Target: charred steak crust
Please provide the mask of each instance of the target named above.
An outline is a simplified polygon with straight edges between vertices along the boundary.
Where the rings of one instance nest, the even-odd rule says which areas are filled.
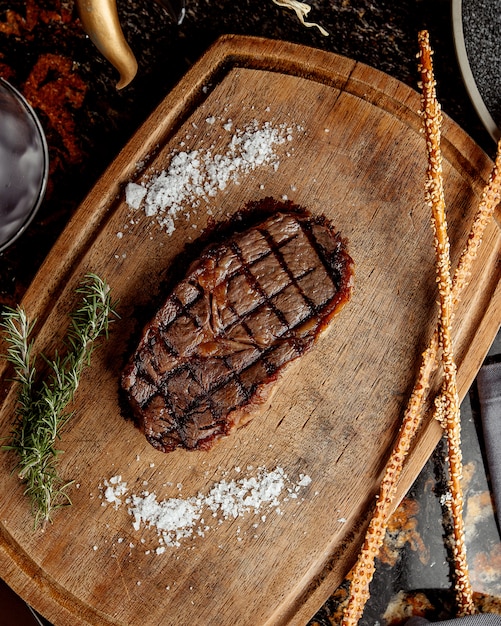
[[[180,447],[188,449],[209,449],[215,441],[250,420],[256,407],[268,398],[276,380],[286,365],[309,350],[320,333],[352,295],[353,264],[343,240],[324,216],[315,217],[303,210],[291,212],[279,210],[259,224],[206,248],[173,289],[165,302],[144,329],[137,348],[123,371],[121,383],[131,405],[138,424],[151,444],[165,453]]]

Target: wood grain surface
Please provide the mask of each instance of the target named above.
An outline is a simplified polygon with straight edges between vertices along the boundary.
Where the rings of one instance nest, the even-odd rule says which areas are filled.
[[[59,511],[44,532],[33,531],[31,515],[9,453],[0,454],[0,573],[7,583],[57,626],[76,625],[304,624],[344,578],[355,557],[414,376],[418,358],[437,323],[436,292],[429,208],[424,203],[425,148],[420,129],[418,93],[380,72],[333,54],[285,43],[228,36],[217,42],[166,98],[109,167],[62,234],[22,302],[30,317],[37,318],[35,349],[50,352],[60,340],[75,302],[74,289],[88,270],[97,273],[110,283],[120,316],[108,340],[94,355],[92,365],[85,373],[74,403],[75,414],[62,435],[61,474],[76,483],[71,489],[72,507]],[[210,452],[157,453],[121,414],[118,397],[118,379],[137,326],[138,312],[159,298],[159,284],[169,276],[174,257],[208,225],[210,215],[218,221],[264,196],[287,197],[315,213],[327,214],[346,239],[357,270],[353,297],[314,349],[286,372],[273,398],[248,426],[220,443]],[[292,486],[305,474],[312,483],[297,490],[297,497],[281,497],[280,507],[219,522],[207,519],[208,530],[158,554],[156,529],[134,529],[126,507],[104,506],[99,485],[119,474],[134,495],[146,489],[161,499],[206,494],[216,482],[253,476],[259,467],[284,469]],[[125,204],[124,187],[168,168],[175,150],[225,153],[230,134],[255,122],[290,129],[288,140],[275,147],[279,167],[262,166],[230,183],[195,209],[188,202],[176,219],[174,232],[169,236],[153,218]],[[461,395],[467,391],[498,328],[501,301],[499,284],[501,237],[498,214],[488,229],[468,288],[456,314],[454,332]],[[443,132],[444,173],[453,263],[462,249],[492,163],[454,122],[446,117]],[[441,430],[427,419],[406,466],[398,492],[403,496],[438,441]],[[2,362],[0,436],[9,435],[17,393],[8,367]],[[231,118],[231,131],[223,130]]]

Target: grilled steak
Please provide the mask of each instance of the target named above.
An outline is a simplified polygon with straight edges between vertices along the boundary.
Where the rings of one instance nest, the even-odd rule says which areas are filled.
[[[136,418],[148,441],[157,449],[168,453],[178,447],[189,449],[209,449],[216,440],[250,420],[256,407],[267,399],[275,381],[286,365],[306,352],[321,332],[351,295],[353,264],[343,241],[324,217],[315,217],[304,211],[278,211],[256,226],[232,235],[223,242],[207,247],[171,292],[164,304],[145,328],[137,348],[123,372],[122,385],[132,406]]]

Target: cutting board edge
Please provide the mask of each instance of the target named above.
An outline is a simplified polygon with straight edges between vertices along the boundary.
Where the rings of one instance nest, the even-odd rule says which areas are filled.
[[[110,621],[105,615],[97,614],[94,610],[92,617],[88,608],[76,598],[67,599],[59,589],[57,584],[47,578],[46,573],[39,567],[34,567],[25,556],[12,546],[9,541],[5,541],[5,532],[3,527],[0,531],[3,540],[0,546],[0,569],[2,573],[1,577],[8,586],[30,606],[41,615],[51,622],[55,617],[58,626],[88,626],[95,621],[88,621],[93,617],[99,619],[100,626],[113,626],[119,622]],[[34,585],[32,580],[36,580],[38,584]]]
[[[67,277],[72,275],[80,257],[85,253],[96,229],[106,220],[114,205],[119,188],[119,180],[111,186],[103,181],[110,178],[114,170],[121,169],[121,164],[127,162],[131,152],[144,150],[144,142],[140,142],[140,137],[144,131],[152,128],[164,110],[176,102],[180,107],[190,103],[190,111],[199,104],[195,97],[201,90],[208,77],[212,77],[217,70],[228,71],[232,66],[230,62],[232,57],[242,60],[248,52],[247,47],[252,47],[253,42],[263,43],[257,38],[232,36],[226,36],[212,46],[196,67],[175,87],[173,91],[131,139],[117,158],[84,201],[64,231],[38,273],[23,300],[24,305],[31,311],[39,311],[40,316],[50,305],[50,301],[57,298],[67,281]],[[150,143],[157,141],[161,129],[166,135],[174,130],[179,120],[176,123],[176,109],[172,108],[162,128],[150,139]],[[183,92],[192,77],[197,71],[201,73],[195,87],[187,94]],[[279,42],[286,52],[286,57],[304,46]],[[314,57],[325,60],[339,56],[333,54],[311,49]],[[42,613],[49,610],[43,603],[50,601],[41,594],[41,600],[36,602],[42,609]],[[410,100],[414,101],[419,96],[407,87]],[[48,282],[43,276],[50,267],[52,280]],[[98,210],[90,213],[88,209],[93,205],[98,205]],[[54,599],[54,605],[59,609],[63,607]],[[461,141],[465,140],[461,132],[457,132]],[[383,75],[384,73],[371,69],[374,73]],[[397,83],[396,79],[388,77],[391,82]],[[97,197],[101,198],[98,204],[94,201]],[[351,62],[352,69],[356,66],[356,62]],[[217,61],[217,65],[211,66],[212,61]],[[21,567],[22,575],[28,575]],[[5,557],[0,545],[0,554]],[[37,587],[37,595],[42,593]],[[74,615],[71,623],[75,624]],[[245,46],[240,45],[244,41]]]

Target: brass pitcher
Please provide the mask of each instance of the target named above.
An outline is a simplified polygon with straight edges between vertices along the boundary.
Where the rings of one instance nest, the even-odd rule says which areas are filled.
[[[138,65],[134,54],[124,36],[120,23],[116,4],[116,0],[76,0],[79,14],[83,27],[93,43],[101,53],[119,72],[119,79],[116,85],[117,89],[121,89],[127,86],[134,78],[137,72]],[[158,0],[171,15],[180,24],[184,17],[185,9],[184,0]]]

